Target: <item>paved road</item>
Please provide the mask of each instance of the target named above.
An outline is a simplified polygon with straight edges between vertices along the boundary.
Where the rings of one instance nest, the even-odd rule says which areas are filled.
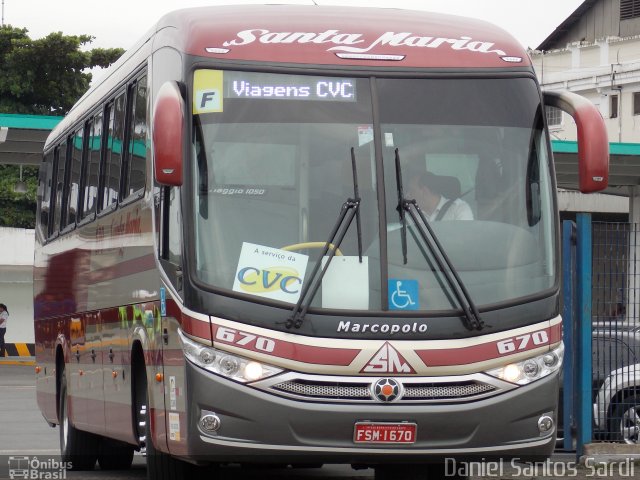
[[[39,464],[41,472],[48,474],[39,478],[60,478],[90,480],[138,480],[146,478],[145,458],[136,454],[131,470],[120,472],[108,472],[96,470],[92,472],[61,472],[58,466],[58,429],[49,427],[40,414],[36,403],[33,367],[0,365],[0,479],[8,478],[9,468],[20,469]],[[572,478],[583,480],[602,478],[616,480],[640,478],[640,465],[626,461],[616,465],[601,466],[594,463],[587,467],[576,465],[574,455],[556,455],[550,461],[534,465],[464,464],[449,465],[449,473],[469,473],[471,480],[509,479],[551,479]],[[355,471],[348,466],[327,465],[319,469],[242,469],[231,467],[221,470],[220,480],[273,480],[278,479],[295,480],[318,479],[329,480],[374,479],[373,469]]]
[[[58,433],[57,429],[50,428],[43,418],[37,406],[35,394],[35,375],[33,366],[20,366],[0,365],[0,455],[24,455],[28,454],[35,455],[49,455],[58,453]]]
[[[55,462],[59,462],[59,430],[48,426],[38,409],[35,395],[34,366],[0,365],[0,479],[8,478],[9,461],[11,458],[14,467],[20,468],[25,466],[25,462],[38,462],[42,470],[55,473],[57,469]],[[229,468],[224,470],[221,476],[223,480],[235,480],[310,479],[340,480],[373,478],[373,470],[356,471],[347,466],[337,466],[332,465],[317,469],[247,469]],[[106,472],[97,470],[93,472],[64,472],[67,479],[100,480],[116,480],[142,479],[146,478],[146,469],[144,457],[136,455],[132,469],[125,472]]]

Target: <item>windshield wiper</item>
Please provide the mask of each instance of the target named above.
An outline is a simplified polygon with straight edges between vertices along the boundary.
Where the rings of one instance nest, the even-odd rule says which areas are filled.
[[[355,156],[355,149],[351,147],[351,157],[353,177],[354,198],[348,198],[342,205],[337,220],[313,269],[301,292],[299,299],[285,325],[287,329],[293,328],[300,328],[312,301],[320,287],[321,282],[344,238],[354,218],[356,218],[358,252],[360,264],[362,261],[362,241],[360,215],[360,204],[361,200],[359,194]],[[318,273],[323,259],[329,251],[331,246],[331,251],[318,277]]]
[[[403,259],[403,263],[407,265],[407,228],[405,211],[404,207],[404,201],[405,203],[401,168],[400,165],[399,149],[395,148],[395,163],[398,199],[398,205],[396,209],[399,213],[401,225],[401,244]]]
[[[415,199],[408,200],[404,196],[400,163],[399,149],[395,149],[395,160],[398,201],[397,207],[402,225],[402,249],[404,264],[407,264],[406,212],[410,215],[423,241],[431,253],[446,281],[449,285],[464,313],[463,324],[470,330],[481,330],[485,325],[475,304],[453,264],[438,239],[430,225],[424,213]]]

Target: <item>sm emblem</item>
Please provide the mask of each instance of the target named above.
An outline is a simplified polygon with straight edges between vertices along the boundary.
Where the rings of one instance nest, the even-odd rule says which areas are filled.
[[[380,373],[399,374],[414,374],[416,373],[407,360],[387,341],[372,357],[361,371],[361,373]]]

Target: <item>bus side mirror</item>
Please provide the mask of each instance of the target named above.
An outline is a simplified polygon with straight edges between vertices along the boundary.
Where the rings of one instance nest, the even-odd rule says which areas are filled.
[[[152,122],[153,126],[154,174],[157,182],[164,185],[179,186],[183,184],[184,119],[185,105],[178,84],[172,80],[163,84],[159,90],[155,103]]]
[[[583,193],[589,193],[603,190],[608,187],[609,164],[609,141],[603,118],[597,108],[586,98],[570,92],[560,92],[544,91],[543,96],[545,106],[556,107],[572,116],[577,126],[578,146],[579,190]]]

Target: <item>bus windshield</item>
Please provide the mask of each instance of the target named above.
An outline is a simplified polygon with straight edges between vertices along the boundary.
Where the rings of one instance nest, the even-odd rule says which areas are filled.
[[[448,311],[461,308],[440,269],[434,251],[418,234],[419,228],[407,214],[404,235],[398,207],[400,185],[407,200],[415,200],[478,308],[543,293],[555,285],[556,273],[553,189],[541,105],[534,80],[526,78],[435,78],[423,79],[330,77],[197,69],[194,75],[192,164],[196,277],[207,285],[251,301],[297,303],[315,265],[329,261],[323,250],[346,202],[354,196],[354,160],[358,186],[360,230],[353,221],[332,258],[310,307],[369,311],[394,310]]]

